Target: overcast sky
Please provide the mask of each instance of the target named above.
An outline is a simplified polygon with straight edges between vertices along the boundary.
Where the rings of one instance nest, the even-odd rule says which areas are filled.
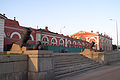
[[[70,35],[82,30],[90,32],[92,29],[94,32],[105,33],[112,37],[113,39],[113,44],[117,43],[116,42],[116,32],[115,23],[117,19],[118,26],[119,32],[120,30],[120,0],[1,0],[0,3],[0,13],[5,13],[8,18],[13,19],[13,17],[16,17],[16,20],[18,20],[21,26],[31,27],[36,28],[43,28],[48,25],[48,29],[54,32],[56,32],[60,33],[60,29],[61,31],[61,33],[65,35]],[[107,20],[111,18],[113,19],[113,21]],[[120,36],[120,31],[119,34]],[[120,40],[119,43],[120,45]]]

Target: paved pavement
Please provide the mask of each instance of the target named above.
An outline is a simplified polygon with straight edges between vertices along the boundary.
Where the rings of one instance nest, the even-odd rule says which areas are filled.
[[[88,71],[84,73],[75,75],[76,76],[68,76],[65,78],[59,79],[62,80],[120,80],[120,61],[116,62],[115,62],[109,65],[104,66],[93,70]]]

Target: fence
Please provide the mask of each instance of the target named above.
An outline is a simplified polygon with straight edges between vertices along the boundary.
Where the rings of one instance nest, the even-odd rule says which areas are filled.
[[[43,46],[44,51],[45,50],[48,50],[56,52],[81,52],[86,48],[79,48],[69,47],[57,46]]]
[[[47,50],[55,52],[80,52],[84,51],[85,48],[81,48],[69,47],[58,46],[54,46],[42,45],[44,50]],[[28,45],[31,47],[35,46],[32,44],[33,45]]]

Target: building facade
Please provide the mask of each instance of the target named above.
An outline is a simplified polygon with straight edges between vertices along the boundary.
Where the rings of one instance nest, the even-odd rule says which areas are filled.
[[[36,31],[36,41],[43,41],[41,42],[45,45],[49,45],[52,46],[50,45],[54,46],[58,46],[71,47],[77,47],[81,48],[84,47],[88,47],[89,45],[90,44],[86,41],[84,41],[77,39],[72,38],[68,36],[64,36],[64,35],[52,32],[49,31],[47,27],[44,28],[46,29],[40,29]]]
[[[90,43],[86,41],[83,41],[79,39],[75,39],[68,36],[65,36],[62,34],[55,33],[48,30],[48,27],[45,27],[45,29],[38,29],[30,28],[32,31],[31,36],[30,34],[31,39],[27,42],[30,44],[35,44],[37,40],[38,41],[41,41],[43,45],[53,46],[57,46],[72,47],[81,48],[85,48],[89,47]],[[6,18],[4,20],[4,50],[8,50],[8,49],[10,46],[10,44],[18,42],[21,38],[21,34],[23,33],[25,27],[19,25],[19,23],[14,17],[14,20],[13,20]]]
[[[79,31],[81,32],[76,33],[70,36],[73,38],[80,39],[86,41],[88,41],[90,44],[93,40],[95,43],[94,49],[97,50],[111,51],[112,49],[112,37],[111,39],[108,35],[104,34],[103,36],[102,32],[100,35],[99,32],[95,33],[92,32],[94,31],[89,32],[83,31]]]

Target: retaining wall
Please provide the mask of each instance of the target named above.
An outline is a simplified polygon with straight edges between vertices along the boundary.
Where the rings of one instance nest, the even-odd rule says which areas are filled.
[[[88,49],[85,49],[84,52],[80,53],[81,54],[82,54],[87,57],[93,60],[102,64],[107,64],[112,62],[119,61],[120,59],[120,52],[96,52],[92,50]]]
[[[52,56],[53,52],[51,51],[42,51],[34,50],[36,51],[31,50],[30,51],[26,51],[25,54],[28,54],[29,59],[28,60],[28,67],[29,65],[28,70],[28,80],[54,80],[54,68],[53,55]]]
[[[0,55],[0,80],[27,80],[27,71],[28,65],[27,67],[28,62],[27,59],[28,61],[27,55]]]
[[[120,60],[120,52],[107,52],[105,53],[104,54],[104,61],[105,63],[109,63],[113,62],[118,61]]]
[[[55,71],[54,71],[55,69],[54,60],[59,60],[64,59],[63,62],[61,64],[64,63],[64,61],[68,61],[66,59],[69,59],[68,62],[66,62],[67,64],[68,63],[70,59],[71,60],[69,56],[71,56],[72,59],[72,55],[77,55],[82,54],[87,57],[97,62],[99,62],[103,64],[106,64],[111,62],[120,60],[120,53],[118,52],[110,53],[106,53],[96,52],[88,50],[88,51],[86,50],[82,53],[61,53],[63,54],[59,53],[60,54],[54,53],[54,55],[52,51],[36,50],[28,50],[30,51],[26,51],[23,53],[27,55],[0,55],[0,80],[54,80],[55,76]],[[74,56],[75,61],[77,58],[79,61],[79,58]],[[83,62],[79,63],[81,66],[85,66],[81,64]],[[62,66],[64,65],[60,65],[58,66]],[[75,69],[77,69],[76,67],[75,65]],[[82,59],[81,56],[80,59]],[[67,65],[66,65],[66,66],[70,67]],[[89,59],[88,61],[90,61]],[[58,69],[57,67],[56,69]]]

